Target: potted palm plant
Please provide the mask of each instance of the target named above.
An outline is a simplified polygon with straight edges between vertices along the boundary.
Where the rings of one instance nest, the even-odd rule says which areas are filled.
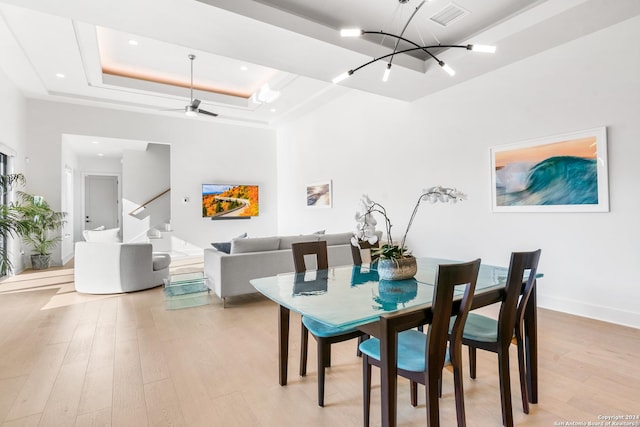
[[[0,206],[0,238],[3,244],[0,244],[0,276],[3,276],[12,271],[13,267],[9,254],[8,247],[6,243],[9,236],[17,237],[25,228],[20,215],[15,210],[15,205],[12,203],[2,203]],[[10,191],[14,184],[25,185],[25,179],[23,174],[7,174],[5,175],[0,175],[0,195],[4,201],[6,194]]]
[[[17,192],[20,202],[10,207],[17,215],[17,219],[19,226],[16,231],[26,244],[32,248],[31,263],[33,269],[45,269],[49,267],[51,252],[62,239],[59,231],[65,222],[66,213],[54,211],[44,199],[42,196],[33,195],[23,192]]]

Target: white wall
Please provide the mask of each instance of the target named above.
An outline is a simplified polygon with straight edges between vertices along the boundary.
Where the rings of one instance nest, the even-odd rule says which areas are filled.
[[[539,302],[541,306],[618,323],[640,327],[640,288],[633,279],[640,254],[640,199],[638,195],[640,144],[640,46],[629,41],[640,39],[640,18],[635,18],[410,104],[352,91],[278,131],[279,232],[288,234],[322,228],[338,231],[354,229],[354,212],[360,195],[366,193],[387,207],[394,226],[394,235],[401,235],[420,190],[433,185],[455,186],[469,194],[469,200],[459,205],[422,205],[407,242],[416,255],[465,260],[480,256],[488,263],[507,264],[510,251],[543,249],[540,268],[546,277],[539,282]],[[490,165],[489,150],[491,146],[602,126],[608,127],[610,213],[492,213],[490,209]],[[304,207],[304,184],[332,178],[334,189],[334,209],[312,210]]]
[[[171,194],[167,193],[151,203],[144,209],[138,211],[139,207],[171,188],[170,175],[170,146],[162,144],[148,144],[145,151],[126,150],[123,156],[122,203],[122,236],[124,242],[137,241],[145,238],[148,230],[161,225],[170,221],[171,217]],[[130,212],[137,212],[136,215],[129,215]]]
[[[275,131],[261,128],[236,126],[221,123],[215,119],[193,120],[179,116],[173,117],[112,110],[101,108],[36,100],[27,100],[27,111],[32,124],[27,131],[29,164],[26,170],[31,188],[48,199],[54,209],[60,209],[60,174],[61,142],[63,133],[146,141],[171,144],[171,185],[172,225],[174,236],[200,247],[209,246],[211,242],[226,240],[244,232],[256,236],[276,233],[277,219]],[[203,182],[248,182],[260,185],[260,198],[261,208],[259,217],[241,221],[213,221],[201,218],[201,186]],[[186,204],[180,200],[186,196],[190,201]]]
[[[81,234],[85,227],[85,208],[84,204],[85,200],[85,180],[88,175],[96,175],[117,176],[119,181],[119,192],[121,197],[122,165],[121,158],[113,157],[100,157],[81,155],[77,157],[77,164],[74,170],[74,206],[75,218],[73,226],[74,234],[74,242],[85,240]],[[65,145],[63,141],[63,150]],[[121,217],[119,219],[121,224]]]
[[[25,166],[26,124],[27,117],[26,110],[26,100],[8,79],[4,73],[0,69],[0,144],[15,154],[10,160],[10,167],[13,169],[8,172],[19,173],[24,172]],[[21,242],[17,239],[12,239],[9,244],[10,258],[14,268],[14,272],[20,272],[24,267],[23,259],[21,255]],[[24,187],[20,190],[26,190]]]
[[[62,228],[62,240],[60,244],[61,256],[61,264],[65,264],[73,257],[74,241],[80,236],[81,228],[76,236],[77,223],[82,224],[82,211],[75,209],[79,204],[81,194],[76,191],[77,184],[79,179],[78,174],[79,156],[71,150],[69,145],[66,141],[66,136],[62,135],[62,142],[60,167],[63,171],[61,178],[61,200],[60,209],[67,214],[65,223]]]

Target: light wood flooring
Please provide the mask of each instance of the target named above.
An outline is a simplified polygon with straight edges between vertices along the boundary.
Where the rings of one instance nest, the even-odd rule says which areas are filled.
[[[299,317],[292,315],[288,386],[278,386],[277,351],[277,305],[259,296],[230,299],[225,309],[215,297],[209,305],[179,310],[165,310],[162,288],[115,296],[80,295],[73,290],[73,268],[61,268],[38,272],[27,272],[0,283],[0,426],[332,426],[362,426],[361,360],[355,356],[355,341],[333,345],[333,365],[327,372],[325,408],[316,405],[315,341],[310,340],[308,377],[297,376],[299,349]],[[640,415],[640,330],[539,309],[540,360],[540,402],[525,416],[520,405],[515,346],[512,350],[512,382],[515,423],[524,426],[554,426],[573,422],[596,423],[602,415]],[[470,380],[465,368],[465,399],[468,426],[501,426],[501,419],[496,356],[479,350],[477,380]],[[399,426],[425,426],[424,389],[420,389],[419,407],[410,407],[407,381],[399,380]],[[456,425],[451,373],[444,372],[440,413],[442,426]],[[379,375],[374,367],[372,426],[380,423]],[[202,259],[178,261],[171,266],[175,272],[202,268]]]

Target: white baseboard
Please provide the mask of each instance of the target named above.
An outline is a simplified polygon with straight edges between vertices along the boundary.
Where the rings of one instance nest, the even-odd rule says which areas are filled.
[[[640,312],[635,312],[624,310],[617,308],[601,306],[568,299],[552,297],[538,294],[537,299],[538,307],[594,319],[640,329]]]

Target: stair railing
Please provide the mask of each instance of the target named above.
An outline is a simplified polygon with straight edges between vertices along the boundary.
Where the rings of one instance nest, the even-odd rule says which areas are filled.
[[[160,193],[134,209],[130,212],[129,211],[129,215],[133,215],[132,216],[137,214],[143,210],[150,204],[164,195],[171,191],[171,188],[168,188],[168,189]]]

